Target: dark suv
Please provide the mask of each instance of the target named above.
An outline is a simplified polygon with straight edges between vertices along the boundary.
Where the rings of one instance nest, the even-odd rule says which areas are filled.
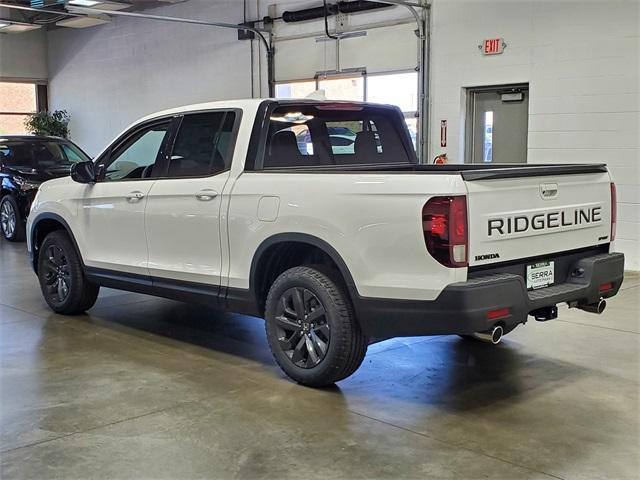
[[[43,181],[69,175],[70,167],[74,163],[91,160],[78,146],[67,140],[58,137],[32,136],[0,135],[0,180],[1,184],[0,201],[0,229],[4,237],[10,241],[23,241],[27,215],[38,188]]]

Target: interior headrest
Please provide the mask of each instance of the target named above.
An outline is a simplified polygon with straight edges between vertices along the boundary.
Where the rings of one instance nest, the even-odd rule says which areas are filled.
[[[298,152],[297,140],[294,132],[290,130],[281,130],[274,134],[272,138],[271,145],[271,150],[272,156],[274,149],[295,149],[296,152]]]
[[[366,157],[373,156],[378,154],[375,132],[369,131],[361,131],[356,134],[354,146],[354,151],[357,157]],[[359,161],[366,161],[366,158],[359,158]]]

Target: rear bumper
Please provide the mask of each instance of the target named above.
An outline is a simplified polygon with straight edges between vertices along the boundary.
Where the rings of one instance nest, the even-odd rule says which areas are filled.
[[[357,298],[354,304],[361,325],[366,334],[372,337],[386,337],[454,334],[467,334],[487,330],[499,323],[508,331],[527,320],[529,313],[541,308],[554,306],[559,303],[589,304],[616,295],[622,283],[624,267],[624,255],[620,253],[607,253],[578,259],[569,271],[573,272],[582,271],[580,275],[571,272],[565,282],[534,291],[527,291],[524,279],[519,275],[507,273],[490,274],[447,286],[434,301],[418,301],[389,299]],[[508,314],[488,320],[487,312],[508,308]],[[604,292],[600,292],[600,285],[611,283],[612,288]]]

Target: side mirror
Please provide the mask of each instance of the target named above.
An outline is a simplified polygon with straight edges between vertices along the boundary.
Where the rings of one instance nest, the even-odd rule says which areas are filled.
[[[75,163],[71,166],[70,174],[73,180],[79,183],[94,183],[96,179],[96,174],[95,170],[94,163],[90,161]]]

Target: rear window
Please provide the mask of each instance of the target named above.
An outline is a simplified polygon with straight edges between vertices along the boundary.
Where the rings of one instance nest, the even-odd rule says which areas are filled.
[[[358,166],[379,166],[389,164],[414,164],[416,161],[401,113],[393,108],[378,106],[342,103],[330,104],[291,104],[287,103],[274,109],[270,116],[264,160],[264,168],[327,167]]]

